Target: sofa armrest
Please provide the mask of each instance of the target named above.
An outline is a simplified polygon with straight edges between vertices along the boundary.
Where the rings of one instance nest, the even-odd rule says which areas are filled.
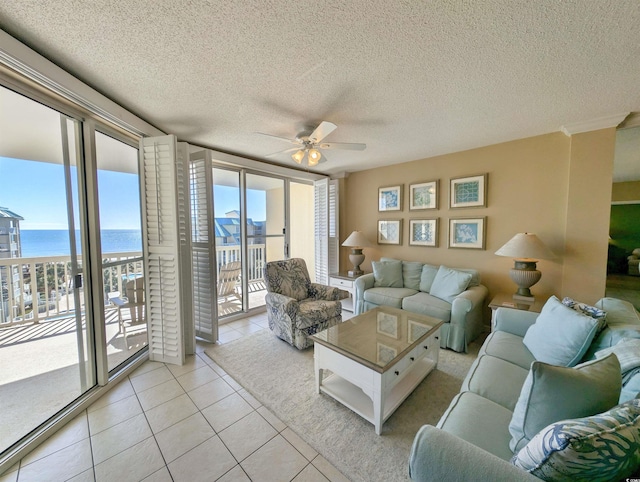
[[[265,301],[267,308],[278,315],[278,318],[288,317],[291,322],[296,318],[299,308],[299,303],[296,299],[277,293],[267,293],[265,297]]]
[[[464,323],[467,314],[483,303],[488,293],[488,289],[483,285],[478,285],[469,288],[455,297],[452,303],[451,323],[460,322]]]
[[[528,328],[534,324],[540,313],[526,311],[502,307],[498,307],[495,313],[495,331],[502,331],[519,336],[524,337]]]
[[[424,425],[418,432],[413,442],[409,462],[409,474],[412,481],[427,482],[442,480],[511,482],[534,481],[540,480],[521,469],[498,457],[454,435],[430,425]]]
[[[338,301],[349,297],[349,292],[342,290],[338,288],[316,283],[311,283],[309,292],[313,298],[317,300]]]
[[[373,288],[375,280],[373,273],[369,273],[359,277],[355,281],[354,314],[358,315],[364,312],[364,292],[368,289]]]

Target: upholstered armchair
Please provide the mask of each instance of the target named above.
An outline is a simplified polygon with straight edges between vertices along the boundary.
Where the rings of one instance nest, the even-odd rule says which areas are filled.
[[[265,283],[268,292],[265,298],[267,308],[268,322],[270,328],[278,337],[299,349],[305,349],[313,344],[309,336],[342,322],[341,310],[342,306],[339,300],[348,297],[348,292],[332,287],[311,282],[309,276],[305,261],[299,258],[293,259],[269,262],[265,265],[264,274]]]

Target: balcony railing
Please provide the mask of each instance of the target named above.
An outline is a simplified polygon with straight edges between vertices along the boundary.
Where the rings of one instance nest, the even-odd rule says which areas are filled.
[[[50,256],[48,257],[14,258],[0,259],[0,326],[18,323],[37,323],[42,320],[61,316],[69,316],[77,309],[74,297],[73,280],[70,256]],[[112,297],[124,292],[123,288],[126,281],[144,275],[142,252],[124,252],[122,253],[110,253],[103,258],[103,282],[105,294],[105,304]],[[248,245],[247,271],[249,283],[263,279],[263,269],[266,258],[265,244]],[[241,260],[241,247],[238,245],[218,247],[216,255],[218,273],[221,266],[229,262]],[[80,296],[78,307],[84,312],[84,297]],[[81,268],[83,259],[79,258],[78,263]]]

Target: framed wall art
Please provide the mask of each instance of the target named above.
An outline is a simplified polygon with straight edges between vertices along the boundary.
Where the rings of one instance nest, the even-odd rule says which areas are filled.
[[[416,246],[438,247],[438,218],[433,219],[411,219],[409,222],[409,245]]]
[[[402,219],[398,219],[396,220],[378,220],[378,244],[402,245]]]
[[[461,218],[449,220],[449,248],[485,249],[485,231],[486,217],[479,217],[477,218]]]
[[[434,209],[438,209],[438,180],[434,181],[424,182],[409,185],[409,209],[413,210]]]
[[[389,211],[402,211],[402,185],[395,185],[397,186],[379,187],[378,204],[378,211],[382,212]]]
[[[487,173],[480,175],[451,179],[450,182],[450,208],[486,207]]]

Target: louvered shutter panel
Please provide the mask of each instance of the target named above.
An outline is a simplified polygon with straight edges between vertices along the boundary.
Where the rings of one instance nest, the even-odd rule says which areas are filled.
[[[314,226],[315,248],[315,282],[322,284],[328,284],[329,280],[329,243],[328,245],[329,233],[328,204],[329,192],[329,182],[327,178],[314,182]]]
[[[163,136],[140,139],[140,163],[143,218],[143,243],[145,250],[146,279],[145,284],[147,315],[149,356],[150,360],[183,365],[185,358],[183,330],[181,319],[179,233],[178,192],[176,173],[177,145],[176,136]]]
[[[328,274],[337,273],[339,270],[339,249],[340,245],[339,234],[339,201],[338,180],[330,180],[328,183],[328,197],[327,204],[329,225],[328,226],[328,258],[327,262],[328,266]]]
[[[211,204],[213,199],[212,186],[213,186],[211,156],[209,151],[201,151],[191,155],[190,166],[190,196],[192,223],[191,241],[192,245],[193,304],[196,336],[213,343],[218,339],[217,308],[215,300],[216,272],[214,268],[215,254],[214,237],[210,235],[212,231],[213,209]]]

